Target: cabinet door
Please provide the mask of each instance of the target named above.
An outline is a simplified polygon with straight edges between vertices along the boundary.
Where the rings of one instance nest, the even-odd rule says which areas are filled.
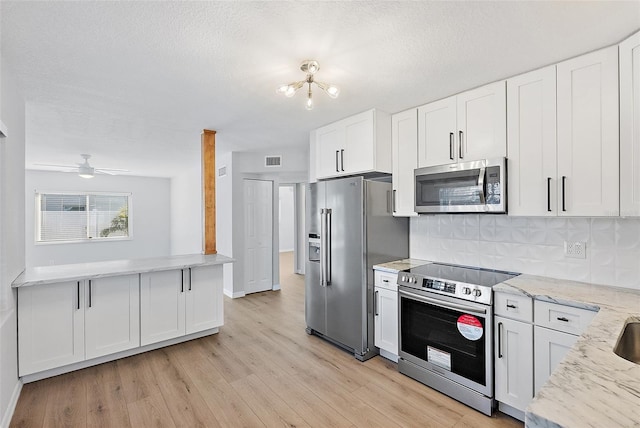
[[[318,179],[336,176],[342,174],[341,161],[344,156],[344,129],[339,122],[320,128],[316,131],[315,139],[316,171],[316,176]]]
[[[637,33],[621,43],[619,47],[620,81],[620,209],[620,216],[640,216],[640,33]]]
[[[393,214],[395,216],[413,216],[417,215],[414,210],[415,189],[414,170],[417,166],[417,159],[418,123],[417,109],[412,109],[407,111],[393,115],[392,120],[392,158]]]
[[[188,286],[186,292],[185,312],[186,318],[186,333],[188,334],[221,326],[223,322],[223,268],[221,264],[214,266],[210,266],[194,267],[188,270],[190,278],[187,281]]]
[[[507,111],[508,195],[508,207],[509,215],[533,216],[557,216],[556,129],[556,70],[554,65],[515,77],[507,81]]]
[[[374,131],[374,111],[370,110],[341,121],[344,127],[344,155],[341,151],[341,172],[344,174],[352,174],[373,171],[375,166],[374,159],[375,148]]]
[[[141,342],[142,346],[185,335],[185,284],[182,270],[170,270],[166,271],[145,273],[140,275],[140,296]]]
[[[77,362],[83,361],[85,357],[84,348],[84,304],[83,300],[84,292],[80,282],[73,281],[45,285],[24,287],[18,289],[18,315],[19,375],[21,376]]]
[[[535,326],[534,342],[535,368],[535,393],[536,395],[559,363],[565,356],[578,339],[578,336],[541,327]]]
[[[417,167],[423,167],[454,163],[458,160],[457,137],[456,132],[457,128],[456,117],[456,97],[455,96],[434,102],[418,108],[418,160]]]
[[[502,157],[506,157],[506,81],[500,81],[457,95],[457,116],[459,147],[458,153],[459,161],[466,161]]]
[[[398,355],[398,307],[397,292],[392,291],[382,288],[375,287],[375,323],[374,327],[375,333],[375,346],[385,350],[395,355]]]
[[[85,330],[85,341],[86,359],[93,358],[126,350],[140,346],[139,289],[139,275],[130,275],[102,278],[84,281],[86,289]]]
[[[495,394],[497,400],[524,412],[526,407],[533,397],[533,325],[526,323],[495,316],[496,329],[495,346]]]
[[[619,148],[618,93],[618,46],[613,46],[557,64],[557,109],[559,214],[569,216],[617,216],[619,212]]]

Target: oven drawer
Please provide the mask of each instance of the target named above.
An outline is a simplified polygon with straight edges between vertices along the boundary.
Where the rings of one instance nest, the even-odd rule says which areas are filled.
[[[397,279],[398,275],[383,271],[374,270],[374,286],[387,289],[393,291],[397,291],[398,286],[397,285]]]
[[[589,324],[597,312],[589,310],[542,301],[535,301],[534,310],[535,324],[539,326],[545,327],[559,331],[576,335],[580,335]]]
[[[523,295],[496,292],[494,295],[494,314],[512,319],[530,323],[533,322],[533,303],[530,297]]]

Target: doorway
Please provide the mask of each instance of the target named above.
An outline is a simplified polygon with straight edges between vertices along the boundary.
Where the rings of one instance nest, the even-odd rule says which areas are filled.
[[[305,240],[305,183],[295,183],[293,184],[281,184],[279,187],[279,219],[278,223],[279,227],[280,269],[280,281],[281,285],[285,281],[294,279],[295,274],[304,276],[305,254],[306,245]],[[296,283],[299,278],[295,279]]]
[[[244,243],[245,263],[244,267],[245,287],[245,294],[271,290],[273,285],[273,182],[265,180],[245,179],[243,184],[244,190]]]

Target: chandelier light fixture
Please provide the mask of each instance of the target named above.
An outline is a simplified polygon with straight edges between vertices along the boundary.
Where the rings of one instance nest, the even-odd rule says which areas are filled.
[[[337,98],[340,92],[339,88],[334,85],[317,81],[314,78],[315,73],[320,69],[318,62],[314,60],[306,60],[301,63],[300,70],[307,74],[306,79],[286,84],[279,85],[276,91],[278,93],[283,94],[287,97],[293,97],[294,94],[306,84],[308,88],[307,97],[305,106],[307,110],[313,110],[312,86],[312,82],[328,94],[332,98]]]

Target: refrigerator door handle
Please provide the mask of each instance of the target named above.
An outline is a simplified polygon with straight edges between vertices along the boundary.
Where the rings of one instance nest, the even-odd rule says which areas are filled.
[[[331,255],[331,221],[332,209],[325,209],[325,274],[325,285],[327,286],[331,285],[331,266],[332,262]]]
[[[325,242],[326,235],[325,224],[325,209],[321,209],[320,212],[320,285],[324,287],[325,285],[325,266],[326,262],[325,257],[325,251],[326,247]]]

